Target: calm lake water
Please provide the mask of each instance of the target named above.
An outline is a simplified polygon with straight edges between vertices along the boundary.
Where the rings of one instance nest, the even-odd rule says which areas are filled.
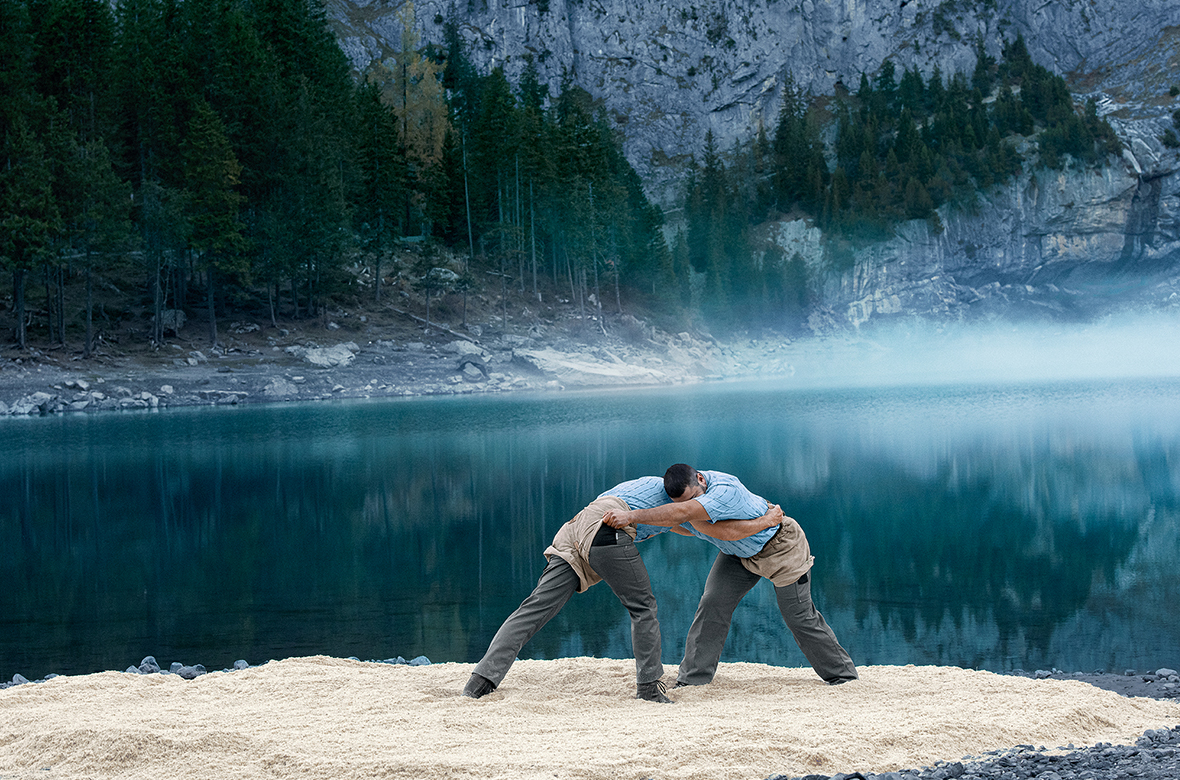
[[[147,655],[215,668],[313,653],[374,659],[426,655],[433,661],[477,661],[499,624],[531,590],[544,564],[541,554],[558,527],[605,488],[681,461],[730,473],[801,521],[816,556],[814,598],[857,664],[945,664],[993,670],[1048,668],[1075,670],[1175,667],[1180,640],[1180,381],[1147,381],[908,389],[784,390],[773,385],[725,385],[644,391],[219,408],[0,420],[0,679],[125,668]],[[659,601],[666,663],[676,663],[715,549],[698,540],[666,534],[640,546]],[[602,584],[579,596],[525,648],[523,657],[629,656],[629,620],[608,589]],[[806,665],[777,612],[771,587],[763,581],[739,607],[723,660]]]

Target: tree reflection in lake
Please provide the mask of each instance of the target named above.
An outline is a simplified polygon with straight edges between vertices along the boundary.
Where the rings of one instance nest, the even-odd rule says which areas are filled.
[[[766,387],[712,387],[641,392],[245,408],[4,421],[0,428],[0,572],[0,678],[123,668],[147,655],[211,666],[317,653],[368,658],[424,654],[436,661],[476,661],[502,620],[531,589],[556,528],[607,486],[681,462],[731,472],[803,523],[813,546],[817,602],[858,663],[951,663],[987,669],[1137,667],[1163,663],[1180,639],[1180,618],[1170,606],[1180,594],[1176,494],[1180,412],[1174,385],[1156,384],[788,392]],[[675,663],[713,556],[708,544],[667,534],[640,547],[653,579],[665,635],[665,662]],[[581,654],[629,657],[629,620],[606,587],[583,593],[524,649],[529,658]],[[802,657],[782,626],[769,586],[759,585],[739,607],[724,659],[802,665]]]

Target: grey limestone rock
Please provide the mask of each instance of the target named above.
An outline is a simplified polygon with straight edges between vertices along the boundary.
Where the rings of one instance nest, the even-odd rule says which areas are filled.
[[[17,415],[46,414],[52,410],[52,405],[57,397],[48,393],[38,391],[23,397],[15,402],[9,410],[9,414]]]
[[[490,369],[486,360],[479,354],[472,353],[462,355],[458,362],[458,367],[462,374],[462,378],[468,381],[473,382],[486,381],[490,376]]]
[[[278,376],[272,379],[263,389],[263,395],[271,399],[292,397],[299,393],[299,388],[292,382],[284,377]]]
[[[488,355],[487,351],[483,349],[473,342],[462,340],[455,340],[441,347],[442,351],[456,354],[461,356],[472,355],[476,355],[486,359]]]
[[[187,317],[184,311],[179,309],[166,309],[161,312],[161,323],[163,334],[171,333],[176,336],[184,326],[187,320]]]
[[[657,382],[668,376],[665,371],[645,366],[628,365],[602,359],[590,354],[562,352],[551,348],[514,350],[513,362],[524,368],[551,376],[568,385],[594,386],[598,385],[634,383],[638,384]]]
[[[321,368],[327,368],[350,365],[359,349],[355,343],[349,342],[326,348],[315,348],[307,349],[300,355],[306,362]]]

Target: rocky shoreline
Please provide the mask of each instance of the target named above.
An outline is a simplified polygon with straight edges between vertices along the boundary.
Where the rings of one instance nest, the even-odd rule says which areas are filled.
[[[731,378],[790,376],[793,372],[790,338],[746,339],[729,345],[686,333],[668,334],[625,316],[611,334],[583,343],[532,329],[525,335],[505,334],[481,339],[478,328],[465,335],[442,327],[420,328],[405,340],[382,337],[341,340],[334,331],[315,328],[309,333],[239,324],[220,346],[210,348],[177,341],[136,352],[108,348],[89,360],[47,349],[0,349],[0,417],[120,410],[154,410],[173,407],[437,395],[449,395],[682,384]]]
[[[340,318],[353,326],[295,324],[263,328],[251,322],[231,323],[217,347],[209,347],[195,335],[152,346],[135,334],[102,346],[90,359],[63,348],[0,346],[0,417],[83,412],[149,410],[177,407],[482,394],[686,385],[719,381],[764,380],[792,388],[1073,380],[1176,376],[1172,335],[1155,320],[1114,320],[1066,329],[1002,326],[938,327],[907,321],[877,330],[803,337],[775,333],[731,335],[722,339],[703,331],[668,333],[628,315],[613,318],[601,331],[537,323],[510,333],[420,324],[417,317],[401,312],[406,323],[374,325],[365,315]],[[1160,352],[1151,365],[1139,359],[1144,350]],[[1172,346],[1160,347],[1161,331]]]
[[[966,756],[962,761],[938,762],[935,766],[886,773],[858,772],[792,777],[777,774],[766,780],[1034,780],[1123,780],[1130,777],[1145,780],[1176,780],[1180,775],[1180,725],[1168,729],[1149,729],[1132,745],[1116,745],[1105,743],[1078,749],[1071,745],[1051,749],[1044,746],[1021,745],[1005,750],[990,751],[983,757]]]

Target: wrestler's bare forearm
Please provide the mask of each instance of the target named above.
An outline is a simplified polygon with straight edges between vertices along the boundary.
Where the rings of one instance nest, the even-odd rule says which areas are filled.
[[[604,513],[603,522],[616,529],[635,524],[643,524],[655,526],[672,527],[697,520],[709,522],[709,516],[700,503],[694,499],[687,501],[670,503],[647,509],[621,511],[612,509]]]
[[[713,523],[692,520],[691,525],[702,534],[723,541],[732,541],[747,538],[767,528],[776,526],[784,521],[784,515],[779,505],[770,505],[767,513],[758,518],[747,520],[726,520]]]
[[[683,523],[677,523],[669,526],[674,532],[691,535],[681,527],[688,523],[703,535],[722,540],[729,541],[746,538],[763,530],[782,523],[784,516],[780,506],[771,504],[764,515],[754,519],[724,520],[712,524],[702,507],[699,511],[703,518],[692,512],[692,517]],[[609,510],[604,516],[603,521],[612,527],[621,528],[634,522],[652,525],[663,525],[649,520],[653,516],[658,520],[665,519],[669,512],[657,513],[650,510],[637,510],[623,511]],[[694,500],[679,504],[699,504]]]

